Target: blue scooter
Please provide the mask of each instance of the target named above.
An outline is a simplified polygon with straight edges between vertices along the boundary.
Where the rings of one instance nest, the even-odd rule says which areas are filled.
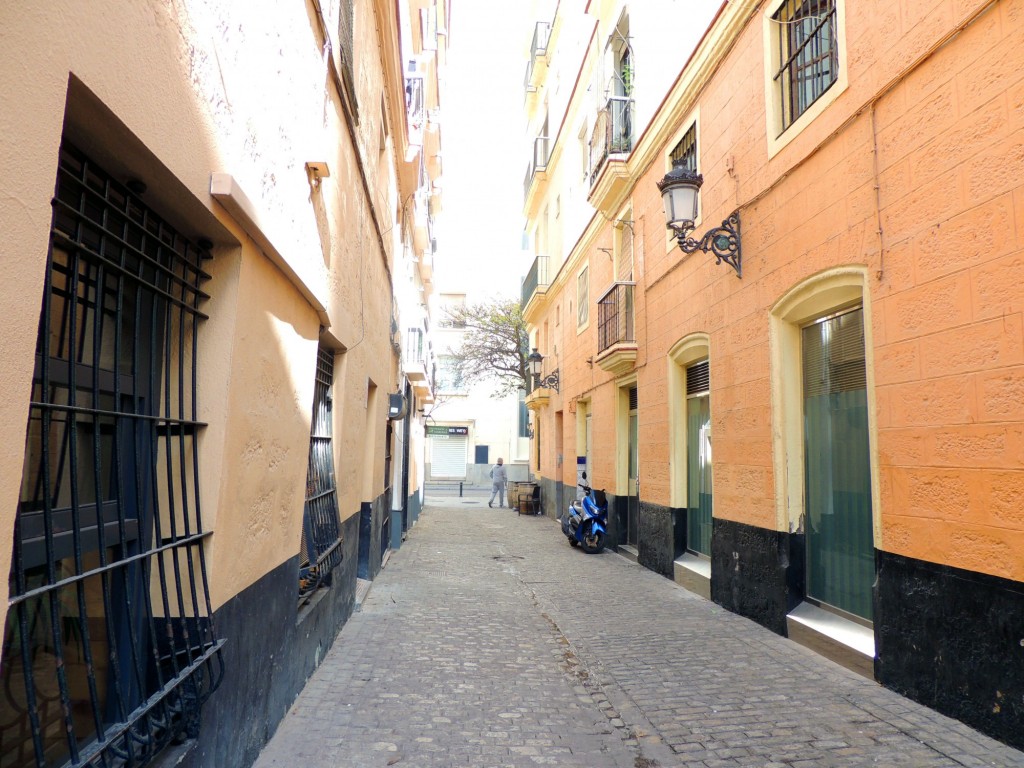
[[[605,547],[607,527],[608,505],[606,494],[603,490],[596,490],[581,482],[579,486],[584,490],[585,494],[582,500],[573,500],[564,516],[560,520],[563,533],[573,547],[579,546],[588,554],[599,554]],[[588,475],[584,472],[581,477],[586,480]]]

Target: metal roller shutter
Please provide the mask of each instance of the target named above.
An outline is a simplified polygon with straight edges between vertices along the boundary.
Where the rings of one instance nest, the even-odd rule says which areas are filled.
[[[467,437],[451,435],[431,435],[432,445],[432,457],[431,476],[437,478],[464,478],[466,474],[466,463]]]

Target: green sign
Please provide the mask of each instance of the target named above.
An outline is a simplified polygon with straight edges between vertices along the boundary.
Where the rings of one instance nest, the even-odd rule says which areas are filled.
[[[455,435],[468,436],[468,427],[449,426],[427,425],[425,434],[443,436]]]

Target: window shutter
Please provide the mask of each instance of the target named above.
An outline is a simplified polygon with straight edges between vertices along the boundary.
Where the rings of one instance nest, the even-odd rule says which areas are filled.
[[[696,124],[694,123],[673,149],[670,155],[670,160],[673,165],[680,164],[684,169],[697,173],[697,145]]]
[[[689,396],[707,393],[709,390],[709,361],[705,361],[691,366],[686,369],[686,379],[687,389],[686,394]]]
[[[859,309],[816,323],[803,329],[803,380],[805,397],[867,389],[864,346],[863,309]]]

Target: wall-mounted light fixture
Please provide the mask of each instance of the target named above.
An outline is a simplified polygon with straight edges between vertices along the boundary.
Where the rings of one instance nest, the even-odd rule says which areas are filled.
[[[718,227],[709,230],[698,240],[691,237],[697,215],[700,188],[703,182],[703,176],[677,163],[658,184],[663,200],[667,227],[675,234],[680,249],[685,253],[690,254],[698,250],[715,254],[716,263],[725,262],[732,267],[741,278],[740,223],[738,210],[734,212]]]
[[[559,393],[559,372],[557,368],[550,374],[542,379],[541,374],[544,357],[538,352],[537,348],[533,348],[532,352],[527,358],[531,373],[534,380],[534,389],[541,387],[553,389]]]
[[[319,162],[306,162],[305,167],[309,184],[314,188],[319,186],[322,178],[326,178],[330,176],[330,172],[327,164],[324,160]]]

